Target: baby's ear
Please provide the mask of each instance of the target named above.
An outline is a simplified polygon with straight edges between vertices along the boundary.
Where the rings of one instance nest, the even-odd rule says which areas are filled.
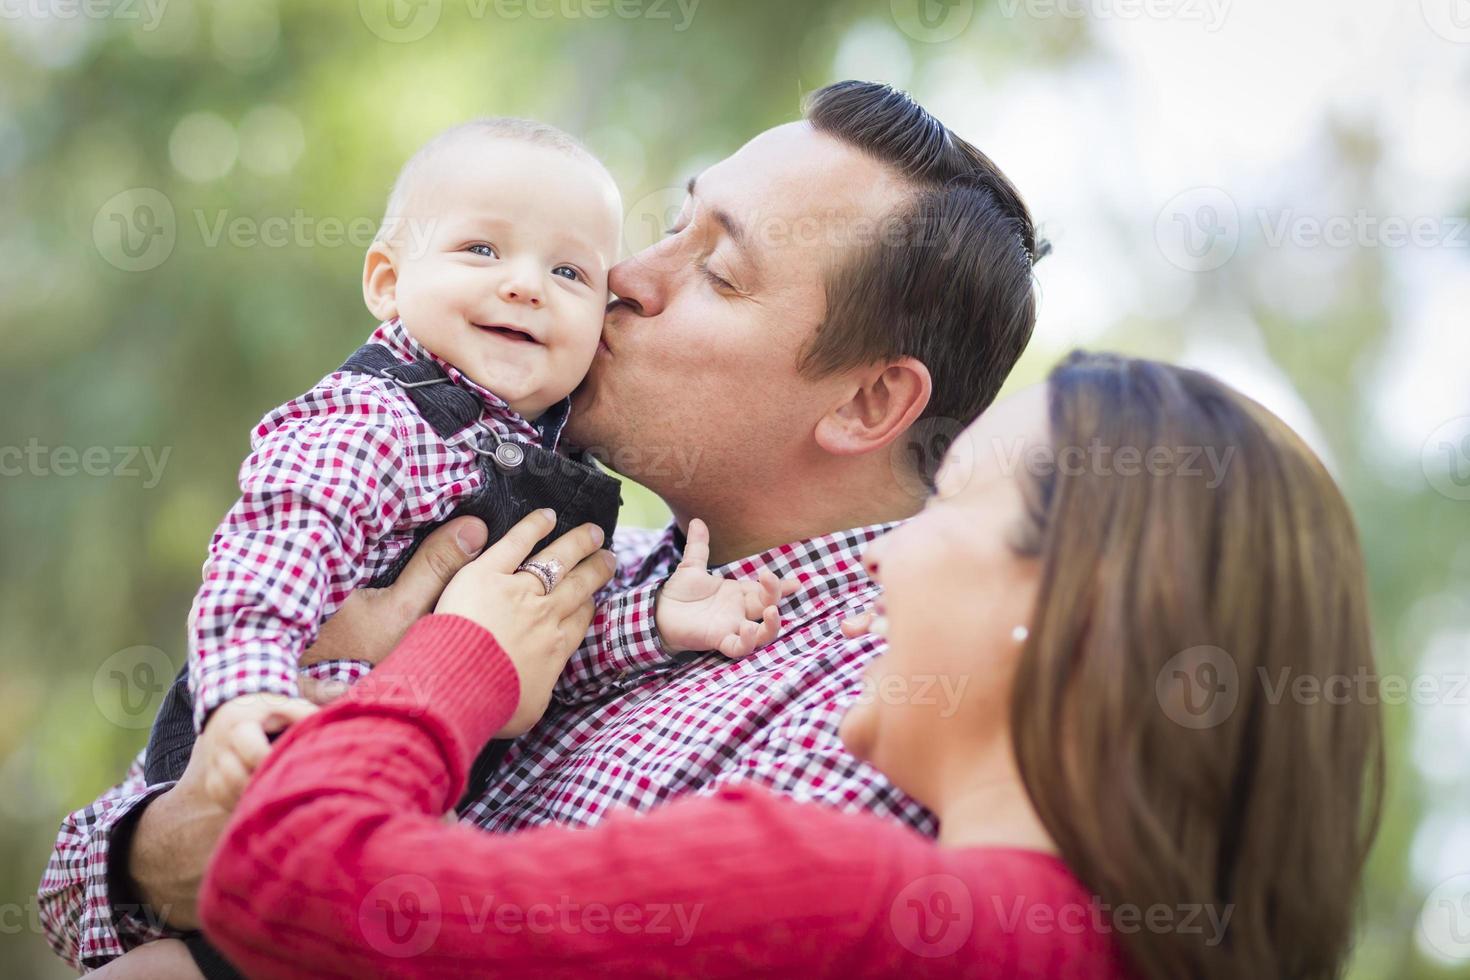
[[[380,239],[374,241],[366,253],[363,272],[363,297],[368,310],[380,321],[389,321],[398,316],[396,297],[397,274],[395,257],[391,248]]]

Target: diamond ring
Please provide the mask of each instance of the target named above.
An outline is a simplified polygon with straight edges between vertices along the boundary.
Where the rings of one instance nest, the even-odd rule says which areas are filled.
[[[518,567],[517,572],[528,572],[538,579],[543,588],[543,594],[549,594],[557,585],[563,573],[563,567],[561,562],[553,557],[545,560],[528,560]]]

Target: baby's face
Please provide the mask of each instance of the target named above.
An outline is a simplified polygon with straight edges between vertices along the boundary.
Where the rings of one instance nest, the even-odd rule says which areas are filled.
[[[515,139],[474,137],[434,155],[416,176],[402,217],[377,262],[392,266],[375,274],[373,253],[369,251],[364,290],[374,314],[386,320],[396,315],[424,347],[506,401],[518,413],[531,420],[568,395],[584,377],[597,350],[608,296],[608,270],[616,259],[621,222],[618,190],[596,165],[565,152]]]

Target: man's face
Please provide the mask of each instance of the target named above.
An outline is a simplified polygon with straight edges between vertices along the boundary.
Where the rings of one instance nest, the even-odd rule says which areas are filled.
[[[908,192],[897,177],[859,151],[800,122],[771,129],[696,177],[679,218],[664,240],[612,268],[609,287],[621,299],[607,313],[602,347],[576,396],[567,438],[594,451],[614,468],[652,488],[678,512],[697,516],[726,495],[746,498],[752,490],[785,482],[820,453],[812,434],[818,419],[845,400],[841,376],[813,380],[797,374],[796,357],[826,314],[826,277]]]

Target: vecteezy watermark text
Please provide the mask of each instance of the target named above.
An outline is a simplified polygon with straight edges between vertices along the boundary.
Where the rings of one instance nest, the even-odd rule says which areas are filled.
[[[475,900],[461,894],[456,918],[463,920],[472,934],[560,936],[616,934],[666,937],[669,945],[684,946],[692,939],[704,907],[702,903],[619,903],[579,902],[566,895],[530,903],[506,901],[491,894]],[[432,947],[441,929],[445,913],[445,902],[436,885],[423,875],[407,873],[386,878],[370,889],[359,906],[358,921],[364,940],[378,952],[396,958],[416,957]]]
[[[1022,14],[1031,19],[1059,18],[1078,20],[1110,21],[1167,20],[1202,23],[1207,34],[1218,31],[1228,15],[1232,0],[998,0],[997,8],[1008,20]]]
[[[163,16],[169,0],[0,0],[0,20],[92,20],[141,21],[141,31],[150,32],[157,28]]]
[[[1009,476],[1022,469],[1035,476],[1060,475],[1070,477],[1088,474],[1131,477],[1140,475],[1206,478],[1205,486],[1212,491],[1222,483],[1236,450],[1235,446],[1111,446],[1095,438],[1087,446],[1075,445],[1059,447],[1016,439],[1007,442],[997,437],[991,440],[992,450],[997,454],[1003,473]]]
[[[1349,213],[1315,213],[1295,208],[1257,208],[1243,213],[1231,195],[1219,187],[1200,186],[1175,194],[1161,209],[1155,220],[1155,241],[1161,253],[1170,263],[1189,272],[1209,272],[1220,268],[1233,257],[1254,220],[1255,232],[1267,248],[1328,249],[1470,248],[1470,220],[1458,215],[1408,214],[1377,214],[1361,207]]]
[[[153,489],[160,482],[172,450],[170,445],[159,449],[149,446],[92,446],[81,448],[68,445],[48,446],[33,437],[23,445],[0,446],[0,477],[71,477],[82,475],[96,478],[143,479],[143,489]]]
[[[997,894],[991,899],[997,920],[1006,933],[1028,932],[1035,935],[1099,933],[1134,933],[1199,935],[1207,947],[1217,947],[1223,940],[1235,907],[1229,903],[1222,908],[1206,903],[1185,903],[1177,905],[1158,903],[1142,906],[1130,903],[1111,904],[1094,895],[1086,904],[1072,902],[1061,904],[1028,901],[1024,896],[1016,896],[1008,901]]]
[[[969,675],[954,676],[946,674],[885,674],[875,680],[869,676],[863,677],[860,690],[853,704],[877,703],[887,705],[896,704],[939,707],[939,717],[950,718],[957,712],[969,680]]]
[[[1210,729],[1226,722],[1233,714],[1248,683],[1258,684],[1264,701],[1272,707],[1284,704],[1341,706],[1351,704],[1400,706],[1406,704],[1470,707],[1470,674],[1426,672],[1414,675],[1379,673],[1361,665],[1353,671],[1322,674],[1298,670],[1289,665],[1271,668],[1261,665],[1243,674],[1231,653],[1213,645],[1187,648],[1169,659],[1156,677],[1156,696],[1165,714],[1184,729]]]
[[[617,19],[670,23],[674,33],[683,33],[689,29],[702,0],[463,0],[464,13],[474,21],[493,19],[503,23],[512,23],[525,19],[538,21],[559,20],[565,21]],[[381,39],[393,43],[412,43],[425,37],[437,27],[444,12],[445,0],[358,0],[359,15],[369,31]]]

